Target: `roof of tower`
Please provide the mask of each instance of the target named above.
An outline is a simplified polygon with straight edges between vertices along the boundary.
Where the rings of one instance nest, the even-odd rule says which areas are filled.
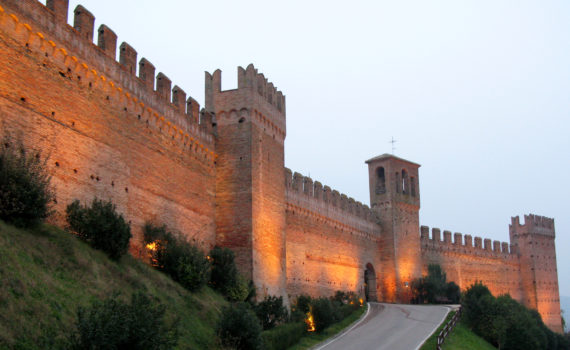
[[[392,154],[384,153],[384,154],[377,156],[365,161],[365,163],[369,164],[370,163],[378,160],[382,160],[393,159],[409,163],[417,166],[420,167],[421,165],[417,163],[398,157]]]

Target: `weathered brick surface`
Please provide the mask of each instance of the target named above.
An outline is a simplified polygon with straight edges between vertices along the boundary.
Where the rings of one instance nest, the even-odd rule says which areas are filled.
[[[385,154],[366,161],[369,166],[369,179],[371,207],[377,214],[383,230],[382,241],[380,245],[380,256],[382,268],[385,272],[386,278],[381,280],[383,293],[385,300],[407,302],[411,299],[410,286],[411,281],[421,275],[420,245],[418,241],[420,197],[418,177],[418,171],[419,165],[390,155]]]
[[[72,51],[48,42],[49,31],[38,36],[36,28],[27,28],[22,22],[4,14],[1,21],[0,40],[1,49],[0,62],[0,99],[1,131],[22,139],[26,145],[41,150],[49,159],[48,165],[57,193],[55,222],[62,223],[64,208],[74,199],[89,201],[95,197],[112,200],[131,223],[134,235],[132,251],[137,254],[140,247],[140,234],[143,223],[149,219],[166,224],[207,248],[214,244],[215,236],[213,196],[215,191],[214,162],[212,154],[205,152],[206,145],[210,145],[214,137],[196,132],[194,141],[182,134],[181,130],[192,131],[191,125],[183,123],[178,128],[174,122],[177,118],[167,119],[153,108],[141,106],[140,102],[153,101],[153,91],[144,91],[139,97],[117,84],[113,86],[110,77],[103,80],[99,74],[95,75],[90,68],[99,65],[104,66],[107,61],[97,61],[95,57],[72,56]],[[81,62],[89,62],[89,69],[84,68]],[[172,106],[164,105],[162,111],[168,110]],[[34,4],[23,1],[17,5]],[[91,49],[97,53],[98,48],[93,45]],[[138,78],[129,76],[135,83]]]
[[[555,236],[554,219],[532,215],[525,215],[524,219],[525,223],[521,224],[518,216],[512,218],[512,222],[509,228],[511,245],[513,244],[519,257],[520,263],[522,290],[522,300],[525,305],[538,310],[546,324],[552,329],[558,332],[562,332],[560,313],[560,303],[555,246]]]
[[[219,157],[217,162],[216,185],[216,210],[217,243],[234,249],[238,256],[237,261],[241,272],[247,277],[253,279],[258,289],[258,296],[273,295],[282,295],[287,300],[285,292],[286,273],[284,184],[282,180],[284,165],[285,114],[284,97],[251,65],[245,70],[239,67],[238,76],[238,89],[225,91],[221,91],[221,71],[217,70],[213,75],[206,74],[206,110],[215,113],[218,134],[216,147]]]
[[[469,239],[463,244],[463,234],[455,233],[455,241],[443,241],[438,238],[439,228],[433,228],[431,238],[429,234],[429,227],[422,226],[421,246],[424,275],[427,271],[427,264],[439,264],[445,270],[448,280],[453,281],[463,290],[478,281],[482,281],[491,291],[495,296],[508,293],[517,300],[522,300],[521,289],[519,260],[517,255],[512,253],[507,249],[503,251],[501,247],[497,250],[490,250],[473,246]]]
[[[381,280],[383,272],[380,267],[378,256],[380,237],[380,229],[371,210],[365,206],[333,191],[326,185],[324,189],[320,183],[296,173],[293,178],[290,170],[286,168],[285,175],[287,209],[286,213],[287,259],[287,293],[292,296],[307,294],[314,296],[331,295],[337,290],[353,291],[364,297],[364,272],[368,263],[372,266],[376,275],[376,280]],[[378,287],[371,283],[370,295],[373,300],[379,292]]]
[[[561,331],[553,220],[533,215],[525,216],[524,226],[514,217],[510,229],[510,244],[433,228],[419,227],[420,198],[418,164],[386,154],[369,160],[370,208],[312,179],[284,168],[284,142],[286,134],[286,97],[252,66],[238,69],[238,89],[221,91],[221,71],[206,75],[205,109],[162,73],[143,57],[137,67],[137,50],[123,41],[116,62],[117,35],[103,24],[97,32],[97,45],[93,44],[93,15],[80,6],[73,12],[75,29],[67,24],[68,0],[47,0],[47,7],[35,0],[0,0],[0,133],[7,133],[49,156],[48,167],[58,194],[53,221],[62,225],[64,209],[74,198],[86,202],[95,197],[112,200],[133,226],[132,254],[141,254],[141,228],[146,220],[165,224],[207,249],[216,244],[234,249],[240,271],[256,283],[259,298],[268,295],[295,296],[300,294],[329,295],[338,290],[348,290],[376,300],[407,302],[410,297],[409,282],[425,272],[429,263],[438,263],[462,289],[481,279],[495,295],[507,293],[528,306],[537,309],[550,329]]]

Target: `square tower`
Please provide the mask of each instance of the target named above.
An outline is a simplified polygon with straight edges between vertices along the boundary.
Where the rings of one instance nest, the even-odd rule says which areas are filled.
[[[285,112],[285,98],[252,64],[245,69],[238,67],[238,88],[221,92],[221,71],[217,70],[211,75],[206,72],[205,110],[214,115],[217,132],[216,147],[218,157],[216,164],[216,244],[233,250],[236,254],[236,261],[240,273],[255,283],[258,297],[262,298],[266,295],[283,296],[287,303],[286,289],[285,200],[284,167]]]
[[[370,201],[372,210],[376,212],[382,227],[382,238],[380,246],[380,255],[383,278],[382,293],[384,301],[410,302],[411,297],[410,284],[413,279],[421,276],[421,256],[419,230],[419,218],[420,198],[418,172],[420,165],[389,154],[384,154],[365,161],[369,168]]]
[[[554,219],[536,215],[530,214],[524,216],[524,224],[521,224],[518,216],[512,217],[509,229],[511,245],[514,246],[519,260],[523,302],[524,305],[539,312],[545,324],[552,330],[559,333],[563,333],[560,311],[560,304],[556,256]]]

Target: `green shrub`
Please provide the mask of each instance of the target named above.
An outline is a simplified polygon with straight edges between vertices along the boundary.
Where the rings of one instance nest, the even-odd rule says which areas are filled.
[[[232,286],[236,283],[238,274],[237,267],[235,264],[235,257],[234,252],[227,248],[223,248],[215,246],[209,253],[212,263],[212,268],[210,282],[213,288],[224,293],[228,286]]]
[[[470,286],[464,293],[462,297],[463,317],[468,326],[472,328],[483,323],[485,313],[487,313],[489,308],[488,306],[489,302],[482,299],[485,296],[492,296],[488,288],[480,282],[477,282]]]
[[[89,309],[78,308],[77,332],[72,339],[72,349],[90,349],[94,350],[133,349],[149,350],[158,349],[171,349],[177,344],[177,338],[176,321],[167,326],[164,320],[165,307],[161,304],[153,301],[142,293],[132,294],[130,305],[122,302],[113,297],[100,302],[95,302]]]
[[[459,287],[453,282],[446,283],[446,273],[442,270],[440,265],[434,264],[430,264],[428,267],[428,275],[413,280],[411,286],[413,295],[412,302],[421,304],[426,303],[434,304],[443,303],[458,303],[461,295]]]
[[[200,249],[186,241],[174,235],[167,230],[165,226],[156,226],[147,222],[143,229],[143,241],[149,251],[152,265],[167,274],[174,280],[190,291],[196,291],[208,282],[210,275],[210,263]]]
[[[359,308],[359,304],[344,304],[346,305],[341,305],[336,307],[335,317],[336,321],[340,321],[349,316],[357,309]]]
[[[227,248],[214,247],[209,254],[212,265],[210,280],[210,285],[215,289],[219,291],[231,301],[238,301],[251,300],[255,298],[255,287],[251,281],[248,283],[243,277],[239,275],[235,261],[235,256],[233,251]]]
[[[313,316],[314,324],[316,332],[321,332],[330,325],[338,321],[337,315],[330,299],[326,298],[320,298],[316,299],[313,299],[311,303],[311,312]]]
[[[303,322],[297,322],[293,323],[286,323],[278,326],[270,330],[262,331],[261,336],[266,350],[285,350],[296,344],[304,335],[306,331],[306,324]]]
[[[288,313],[287,309],[283,306],[283,298],[274,296],[267,296],[264,300],[258,303],[254,308],[254,310],[258,318],[261,322],[262,327],[265,331],[273,328],[277,325],[286,321],[288,317]]]
[[[307,295],[299,295],[297,298],[296,302],[296,306],[298,310],[299,310],[305,314],[309,312],[310,310],[310,305],[312,301],[311,297]]]
[[[338,290],[340,291],[336,291],[331,300],[335,302],[340,305],[350,304],[355,305],[353,304],[358,304],[358,298],[356,294],[351,291],[347,292]]]
[[[246,301],[250,299],[252,283],[248,283],[242,276],[238,274],[233,284],[227,285],[224,289],[224,293],[228,300],[236,302]],[[253,289],[255,292],[255,287]]]
[[[453,304],[458,304],[460,301],[461,293],[460,288],[457,284],[453,282],[449,282],[446,286],[446,296],[449,302]]]
[[[67,220],[70,229],[96,249],[102,250],[112,259],[117,260],[127,252],[129,241],[131,237],[130,227],[121,214],[116,213],[116,207],[109,201],[103,201],[95,198],[90,207],[86,206],[81,206],[79,201],[77,200],[68,205],[66,210]]]
[[[54,193],[50,185],[51,178],[45,168],[46,160],[42,160],[39,152],[28,152],[22,144],[16,145],[12,144],[5,138],[0,148],[0,219],[20,227],[29,227],[37,225],[51,214],[50,205],[55,198]]]
[[[560,335],[554,333],[544,325],[539,313],[535,310],[530,310],[514,300],[508,295],[503,295],[495,298],[483,284],[477,282],[465,291],[462,300],[464,312],[464,319],[468,326],[476,333],[492,344],[501,349],[534,349],[538,350],[563,349],[568,349],[570,344]]]
[[[217,330],[218,335],[223,346],[229,347],[235,349],[242,350],[254,350],[263,349],[261,335],[262,328],[255,314],[247,303],[239,302],[223,309],[221,318],[218,325]]]

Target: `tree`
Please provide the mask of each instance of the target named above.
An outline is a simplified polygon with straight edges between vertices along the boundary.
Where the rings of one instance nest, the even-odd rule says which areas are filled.
[[[446,273],[442,270],[440,265],[434,264],[430,264],[428,267],[428,275],[413,280],[411,285],[413,296],[413,302],[418,303],[458,303],[460,298],[460,291],[458,286],[453,282],[446,283]]]
[[[458,285],[453,282],[449,282],[446,286],[446,297],[450,303],[454,304],[458,304],[460,300],[461,295],[460,288]]]
[[[486,312],[488,312],[488,303],[482,298],[485,296],[492,296],[492,295],[488,288],[480,282],[476,282],[467,289],[463,295],[462,304],[464,314],[464,318],[467,324],[473,328],[482,323],[483,323],[483,318]]]

